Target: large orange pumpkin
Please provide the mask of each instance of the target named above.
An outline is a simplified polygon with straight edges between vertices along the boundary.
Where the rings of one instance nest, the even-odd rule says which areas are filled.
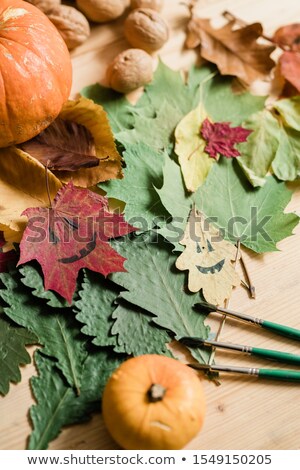
[[[41,11],[29,3],[18,0],[1,0],[0,5],[0,148],[26,141],[39,133],[53,121],[59,113],[70,92],[72,77],[72,67],[69,53],[65,44],[57,30]]]
[[[205,413],[205,402],[203,389],[199,379],[193,371],[177,360],[157,355],[146,355],[126,360],[113,374],[104,389],[102,407],[104,421],[109,431],[116,442],[124,448],[130,450],[158,450],[181,449],[198,433],[202,426]]]

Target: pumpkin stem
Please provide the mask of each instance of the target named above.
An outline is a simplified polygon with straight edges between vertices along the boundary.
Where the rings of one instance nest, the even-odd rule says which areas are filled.
[[[159,384],[152,384],[147,393],[148,398],[151,403],[154,403],[162,400],[166,392],[166,388]]]

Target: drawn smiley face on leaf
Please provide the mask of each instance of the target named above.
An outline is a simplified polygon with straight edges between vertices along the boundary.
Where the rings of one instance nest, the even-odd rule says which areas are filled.
[[[180,270],[189,270],[188,287],[191,292],[197,292],[202,289],[203,295],[208,302],[219,305],[230,297],[233,286],[239,285],[240,281],[232,263],[236,257],[237,251],[236,247],[222,238],[218,230],[213,225],[208,223],[204,216],[193,207],[188,221],[184,236],[180,243],[185,246],[185,250],[178,258],[176,262],[176,267]]]

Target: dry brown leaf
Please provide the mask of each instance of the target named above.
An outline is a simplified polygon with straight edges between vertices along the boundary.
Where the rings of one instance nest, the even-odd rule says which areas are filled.
[[[268,75],[275,64],[270,55],[276,48],[272,45],[259,44],[257,40],[262,34],[263,30],[260,23],[254,23],[250,25],[236,29],[234,28],[236,23],[233,19],[220,29],[216,29],[211,26],[209,19],[193,17],[189,23],[186,44],[187,48],[194,48],[201,45],[201,56],[205,59],[216,64],[223,75],[232,75],[237,77],[246,84],[250,84],[257,79],[263,79]]]
[[[19,242],[26,225],[27,218],[21,215],[23,211],[29,207],[44,207],[49,205],[49,201],[45,177],[45,169],[43,165],[31,156],[16,147],[11,147],[0,149],[0,192],[1,196],[0,205],[0,230],[4,232],[4,238],[11,243],[15,242]],[[50,197],[53,198],[62,185],[58,179],[48,170],[48,178]]]
[[[240,279],[234,268],[232,261],[234,261],[237,255],[237,248],[231,243],[223,239],[219,232],[200,212],[193,208],[188,221],[184,236],[180,243],[185,246],[185,250],[178,258],[176,262],[176,267],[180,270],[189,270],[188,283],[188,289],[192,292],[197,292],[202,289],[203,295],[207,302],[218,305],[222,303],[231,296],[232,287],[240,284]]]
[[[118,152],[114,141],[114,137],[111,129],[107,115],[102,106],[95,104],[92,100],[82,97],[75,101],[68,101],[65,105],[59,117],[64,120],[74,122],[86,127],[92,135],[94,140],[96,151],[96,155],[100,162],[98,167],[92,168],[84,168],[70,173],[65,171],[54,172],[61,181],[66,182],[72,181],[74,185],[82,187],[89,187],[101,182],[111,179],[119,178],[123,178],[121,163],[122,165],[122,158]]]

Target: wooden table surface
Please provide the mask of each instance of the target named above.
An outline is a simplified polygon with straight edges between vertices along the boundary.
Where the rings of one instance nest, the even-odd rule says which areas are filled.
[[[207,400],[207,415],[203,431],[186,447],[190,449],[300,449],[300,403],[299,384],[259,381],[250,377],[242,378],[222,375],[222,385],[218,387],[212,383],[204,382]],[[300,237],[300,226],[295,235],[278,244],[279,251],[262,256],[245,254],[257,295],[256,300],[250,300],[242,287],[235,291],[230,303],[231,308],[300,328],[300,277],[299,273],[300,257],[299,243]],[[122,21],[94,28],[90,39],[73,53],[74,74],[73,95],[84,86],[103,80],[107,64],[116,53],[127,47],[122,35]],[[269,35],[279,26],[300,20],[300,0],[200,0],[200,9],[203,16],[215,18],[226,9],[248,22],[261,21]],[[22,384],[12,386],[8,396],[0,399],[0,449],[24,449],[30,429],[28,410],[33,402],[29,386],[29,378],[35,374],[34,365],[22,369]],[[164,16],[169,20],[172,30],[171,38],[160,53],[164,61],[173,68],[186,68],[196,60],[194,52],[183,52],[184,28],[187,18],[187,9],[177,0],[165,0]],[[97,415],[88,423],[67,428],[51,445],[50,449],[117,449],[116,445],[105,430],[101,416]],[[281,339],[257,329],[228,320],[222,334],[223,340],[299,353],[299,344],[285,339]],[[218,351],[217,362],[245,365],[272,367],[270,362]],[[289,210],[299,210],[300,192],[299,187],[289,206]]]

